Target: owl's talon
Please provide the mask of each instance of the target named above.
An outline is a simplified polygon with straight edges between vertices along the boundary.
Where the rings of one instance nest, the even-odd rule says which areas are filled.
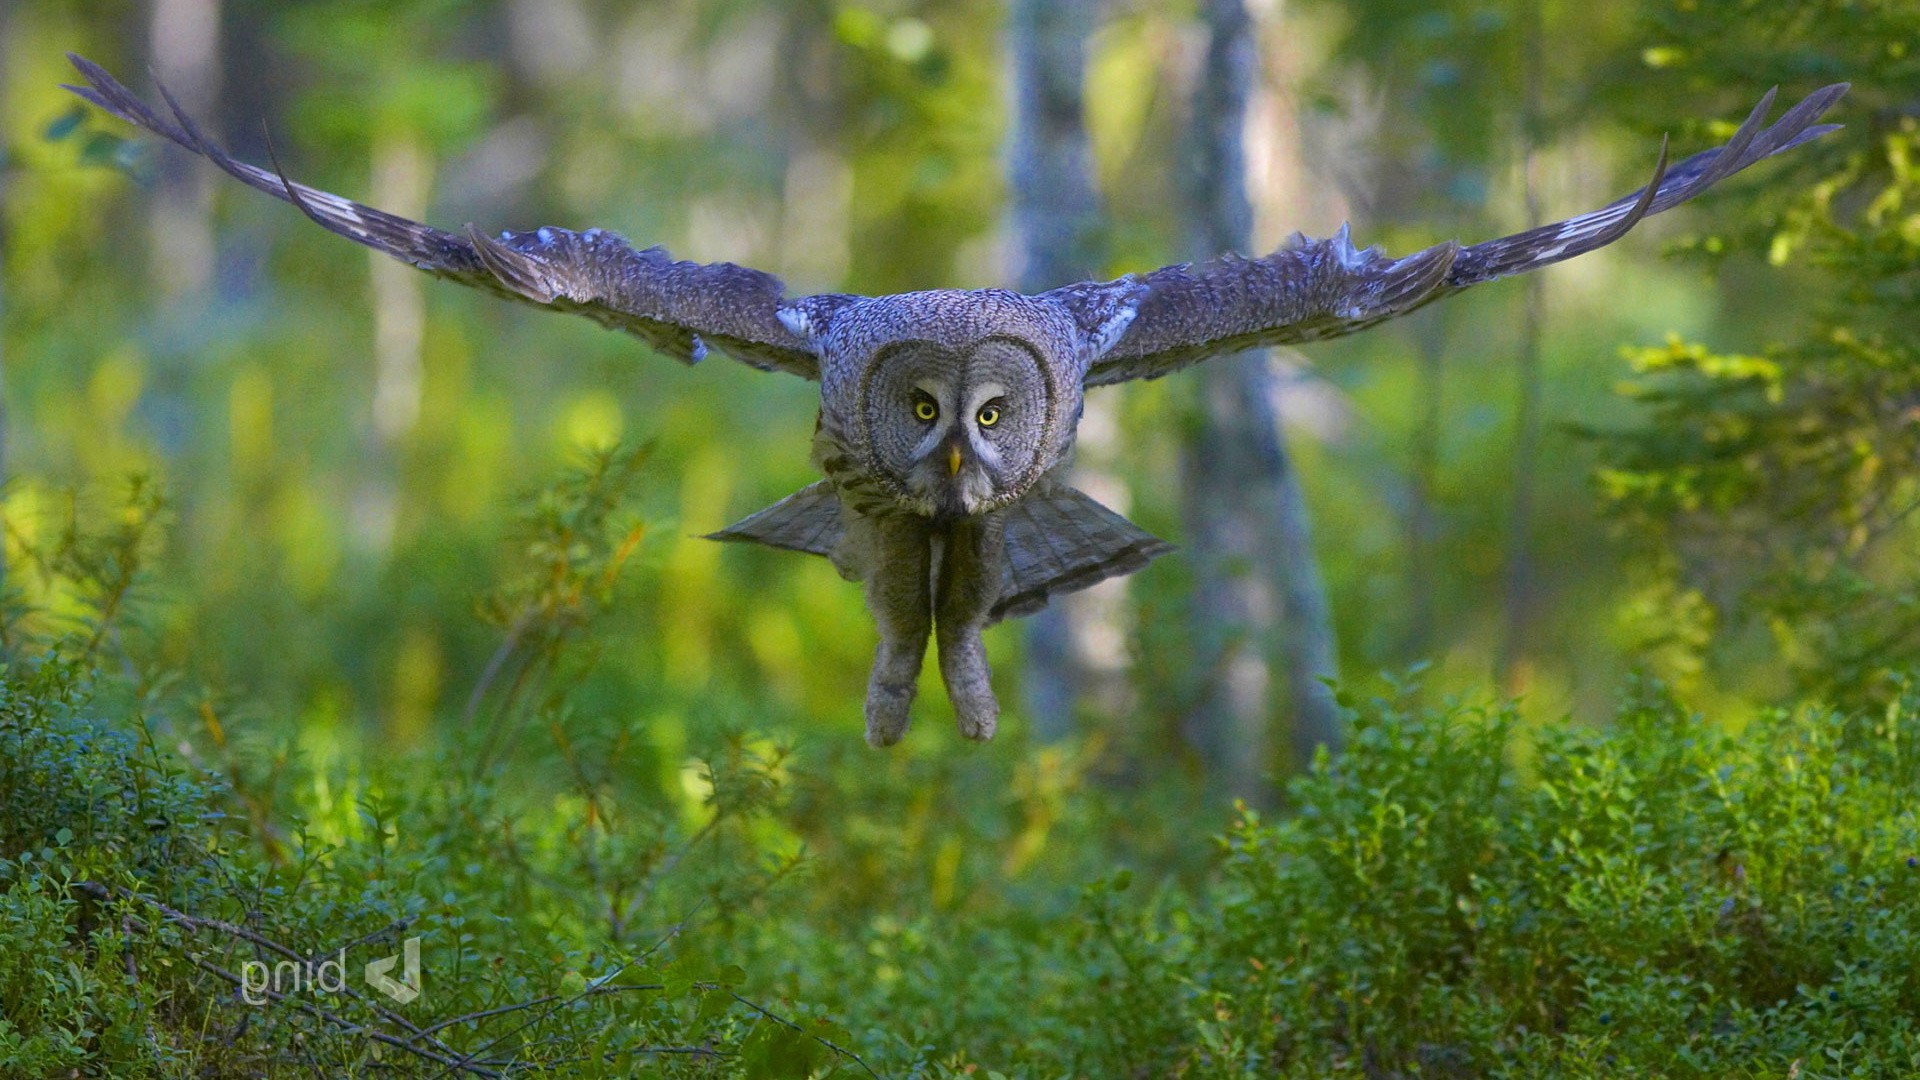
[[[984,742],[991,740],[997,732],[998,705],[996,700],[989,694],[984,703],[978,701],[965,703],[958,701],[954,702],[958,716],[958,727],[961,735],[969,740]]]
[[[960,635],[943,642],[940,655],[942,676],[955,712],[960,733],[967,739],[984,742],[991,739],[996,732],[999,706],[991,685],[991,674],[977,632],[970,635]]]
[[[875,683],[870,685],[865,710],[867,743],[873,748],[884,748],[897,744],[904,736],[910,724],[910,710],[916,689],[911,685],[904,687],[891,687]]]

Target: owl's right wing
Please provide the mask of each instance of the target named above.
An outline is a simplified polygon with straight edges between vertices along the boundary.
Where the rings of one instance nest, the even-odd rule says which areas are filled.
[[[1139,297],[1134,317],[1114,346],[1093,361],[1084,379],[1087,386],[1156,378],[1209,358],[1257,347],[1313,341],[1355,332],[1476,285],[1561,261],[1615,242],[1644,217],[1682,203],[1735,172],[1838,128],[1814,123],[1849,89],[1845,83],[1818,90],[1763,128],[1775,94],[1770,90],[1725,146],[1694,155],[1668,169],[1664,143],[1653,178],[1645,188],[1590,213],[1468,247],[1450,241],[1395,260],[1374,247],[1356,251],[1344,226],[1334,238],[1316,241],[1297,234],[1277,252],[1258,260],[1228,255],[1198,267],[1173,266],[1114,282],[1071,285],[1044,295],[1076,311],[1108,300],[1119,287]]]
[[[433,274],[509,298],[582,315],[639,337],[658,350],[689,363],[699,362],[711,345],[752,366],[819,379],[819,361],[806,339],[782,322],[781,312],[789,309],[780,280],[765,272],[729,263],[703,264],[675,260],[659,246],[637,250],[613,233],[600,230],[578,232],[552,227],[487,236],[468,225],[464,235],[443,231],[289,180],[279,170],[269,171],[235,160],[205,137],[164,88],[159,87],[178,124],[162,118],[101,67],[77,55],[68,56],[89,85],[66,88],[111,113],[205,157],[242,183],[293,204],[323,228]]]

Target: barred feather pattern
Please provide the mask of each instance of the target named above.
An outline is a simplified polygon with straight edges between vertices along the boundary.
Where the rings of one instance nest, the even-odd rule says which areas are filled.
[[[777,548],[825,556],[833,554],[844,532],[840,499],[832,484],[824,480],[807,486],[774,504],[706,537],[718,541],[758,543]]]
[[[68,54],[88,85],[65,88],[116,116],[201,155],[242,183],[294,205],[323,228],[435,275],[504,297],[587,317],[640,338],[659,351],[691,364],[703,359],[710,344],[752,366],[818,379],[818,361],[807,342],[780,317],[788,306],[780,280],[765,272],[729,263],[705,264],[677,261],[659,246],[636,250],[617,234],[596,228],[582,232],[553,227],[486,235],[469,225],[462,235],[430,227],[288,179],[278,167],[270,171],[236,160],[208,139],[162,84],[159,89],[174,118],[164,119],[96,63]]]
[[[1133,574],[1175,548],[1078,490],[1049,480],[1006,510],[1005,559],[1000,595],[990,611],[990,622],[1038,613],[1055,597],[1087,588],[1111,577]]]
[[[1005,540],[998,595],[988,614],[989,623],[1035,614],[1056,597],[1143,569],[1154,559],[1174,551],[1174,546],[1148,533],[1077,489],[1048,479],[1004,511]],[[719,541],[756,543],[776,548],[836,558],[846,531],[840,496],[831,482],[821,480],[707,537]],[[842,570],[857,580],[861,568],[848,566]]]
[[[1668,169],[1664,143],[1651,181],[1644,188],[1587,214],[1468,247],[1449,241],[1396,260],[1375,247],[1356,249],[1345,225],[1331,239],[1315,240],[1296,233],[1275,253],[1255,260],[1229,254],[1200,266],[1174,265],[1128,279],[1147,286],[1135,317],[1116,345],[1093,364],[1085,379],[1088,386],[1157,378],[1210,357],[1262,346],[1307,342],[1356,332],[1472,286],[1559,262],[1613,243],[1644,218],[1689,200],[1734,173],[1837,129],[1838,125],[1816,123],[1849,89],[1844,83],[1816,91],[1766,126],[1776,93],[1767,93],[1725,146],[1691,156]],[[1103,300],[1114,283],[1080,283],[1044,294],[1073,310]]]

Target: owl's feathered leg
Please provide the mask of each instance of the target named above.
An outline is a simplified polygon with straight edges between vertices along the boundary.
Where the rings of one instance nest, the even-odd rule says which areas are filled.
[[[853,517],[843,545],[853,547],[851,564],[861,566],[867,603],[880,635],[870,679],[865,709],[867,742],[874,747],[895,745],[905,735],[932,624],[930,530],[925,519],[903,515],[874,518]]]
[[[999,708],[989,680],[991,675],[981,635],[989,621],[1005,575],[1005,519],[1001,513],[963,519],[949,528],[944,539],[934,599],[936,632],[940,669],[963,736],[980,741],[990,740],[996,731]]]

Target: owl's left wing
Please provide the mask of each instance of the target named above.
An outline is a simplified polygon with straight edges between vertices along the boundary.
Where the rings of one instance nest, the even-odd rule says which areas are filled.
[[[508,298],[582,315],[641,338],[658,350],[691,364],[705,357],[709,344],[752,366],[819,379],[818,359],[807,341],[781,321],[781,312],[788,309],[782,283],[771,274],[729,263],[703,264],[675,260],[662,248],[635,249],[617,235],[599,229],[580,232],[551,227],[486,236],[469,225],[463,235],[440,230],[287,179],[282,172],[266,170],[236,160],[208,140],[162,86],[176,124],[165,119],[95,63],[69,53],[70,59],[89,85],[66,88],[111,113],[201,155],[244,184],[293,204],[323,228],[433,274]]]
[[[1098,302],[1118,285],[1140,290],[1135,317],[1115,345],[1093,361],[1084,380],[1088,386],[1156,378],[1208,358],[1257,347],[1310,341],[1350,334],[1478,284],[1538,268],[1611,244],[1646,216],[1685,202],[1731,174],[1839,127],[1814,123],[1849,89],[1844,83],[1819,90],[1790,109],[1770,127],[1763,125],[1775,94],[1770,90],[1725,146],[1694,155],[1668,169],[1664,143],[1652,181],[1645,188],[1588,214],[1467,247],[1450,241],[1395,260],[1375,248],[1355,249],[1344,226],[1331,240],[1313,240],[1296,233],[1279,251],[1258,260],[1228,255],[1198,267],[1174,266],[1117,282],[1066,286],[1045,295],[1075,310]]]

